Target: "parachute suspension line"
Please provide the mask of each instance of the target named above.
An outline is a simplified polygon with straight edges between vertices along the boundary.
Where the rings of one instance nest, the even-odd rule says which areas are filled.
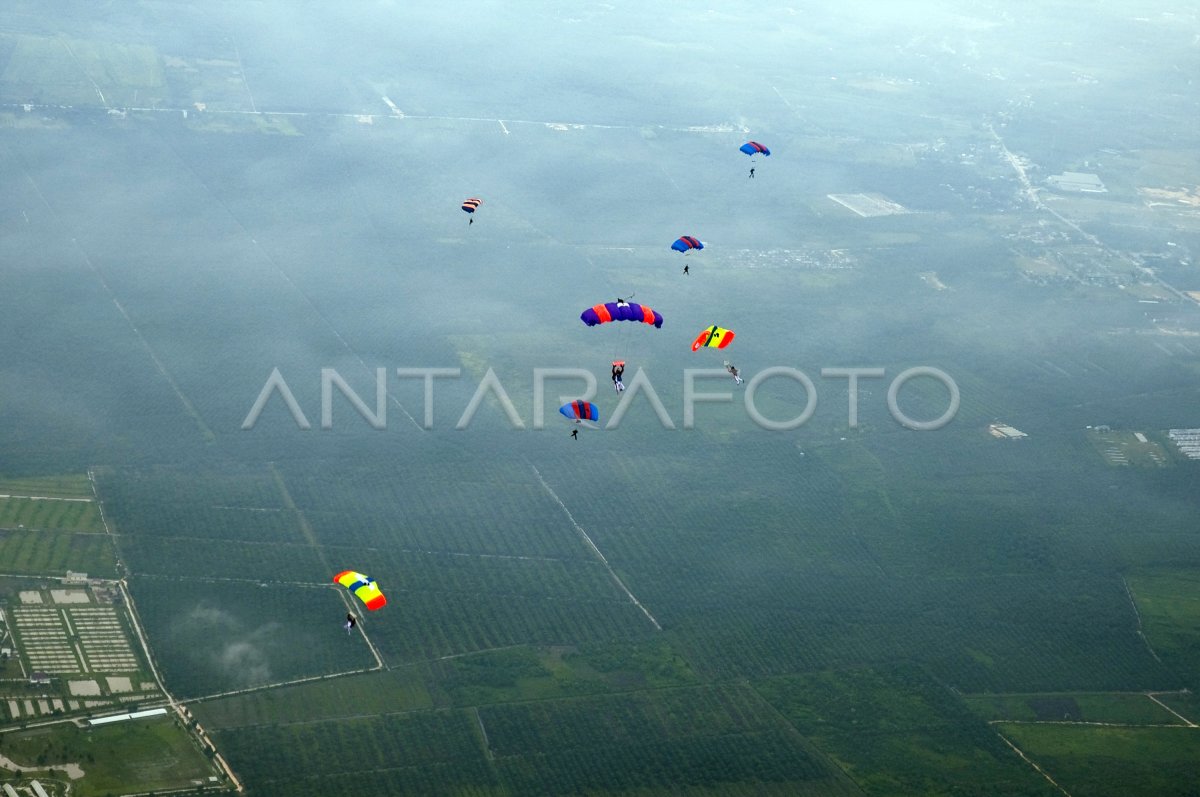
[[[627,329],[628,326],[636,326],[636,323],[632,324],[622,324],[621,337],[618,342],[621,344],[621,360],[628,361],[629,348],[635,332],[640,331]],[[628,297],[623,297],[628,301],[632,300],[637,294],[632,292]]]

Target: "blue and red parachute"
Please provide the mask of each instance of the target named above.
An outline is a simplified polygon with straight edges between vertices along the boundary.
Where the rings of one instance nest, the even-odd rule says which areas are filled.
[[[599,421],[599,414],[597,406],[593,403],[587,402],[581,400],[577,400],[561,406],[559,412],[565,417],[572,420],[580,420]]]
[[[594,326],[615,321],[635,321],[650,324],[657,328],[662,328],[663,318],[661,314],[644,305],[626,302],[610,302],[596,305],[582,312],[580,318],[587,326]]]
[[[752,157],[757,154],[761,154],[765,156],[770,156],[770,150],[760,143],[753,141],[749,141],[738,148],[743,153]]]
[[[700,250],[704,248],[704,244],[696,238],[691,236],[681,236],[671,245],[671,249],[679,252],[686,253],[692,250]]]

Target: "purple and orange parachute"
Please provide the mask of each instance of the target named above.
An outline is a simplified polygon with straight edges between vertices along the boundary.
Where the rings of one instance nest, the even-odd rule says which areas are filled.
[[[681,236],[671,245],[671,249],[685,254],[693,250],[700,250],[704,248],[704,244],[696,238],[691,236]]]
[[[482,204],[482,200],[478,198],[469,198],[463,202],[462,207],[463,211],[469,214],[473,214],[478,208]]]
[[[644,305],[626,302],[611,302],[596,305],[584,311],[579,318],[588,326],[594,326],[615,321],[635,321],[650,324],[657,328],[662,328],[663,318],[661,314]]]
[[[561,406],[559,412],[565,417],[572,420],[580,420],[599,421],[599,414],[597,406],[593,403],[587,402],[581,400],[577,400]]]

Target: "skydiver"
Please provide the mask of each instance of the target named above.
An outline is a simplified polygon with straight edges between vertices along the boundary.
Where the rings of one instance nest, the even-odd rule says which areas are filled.
[[[749,178],[752,179],[755,177],[755,168],[751,166],[749,174]]]
[[[348,613],[344,627],[348,634],[350,634],[352,629],[356,626],[356,619],[353,615]]]
[[[574,429],[571,432],[571,438],[577,440],[578,434],[578,429]]]
[[[685,264],[683,270],[683,274],[688,276],[689,272],[689,265]]]
[[[469,217],[469,226],[472,225],[473,225],[473,216],[471,217]]]
[[[725,361],[726,370],[733,376],[737,385],[743,384],[743,379],[740,375],[738,370],[732,363]]]
[[[614,363],[612,367],[612,380],[616,391],[620,392],[624,390],[623,380],[622,382],[623,372],[625,367],[623,363],[621,364]]]

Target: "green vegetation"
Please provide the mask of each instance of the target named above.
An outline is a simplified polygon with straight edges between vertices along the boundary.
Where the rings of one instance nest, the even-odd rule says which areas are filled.
[[[967,706],[984,720],[1037,721],[1063,721],[1136,725],[1183,724],[1181,720],[1143,694],[1129,693],[1043,693],[1035,694],[968,695],[963,698]]]
[[[22,497],[0,498],[0,529],[29,529],[104,532],[103,526],[96,503],[81,501],[43,500]]]
[[[1194,724],[1200,724],[1200,696],[1191,691],[1182,693],[1158,693],[1154,695],[1156,699],[1167,705],[1170,709],[1178,713]]]
[[[340,719],[391,712],[399,713],[431,708],[433,704],[422,673],[415,668],[400,668],[394,670],[373,672],[304,683],[242,695],[205,701],[195,704],[194,714],[206,728],[225,729],[247,726],[268,726],[313,720]]]
[[[273,585],[189,583],[184,603],[175,598],[180,585],[164,580],[133,579],[130,587],[143,625],[155,642],[154,655],[162,671],[178,696],[189,697],[319,675],[365,669],[376,664],[360,635],[345,635],[340,626],[346,610],[340,594],[333,588],[298,588]]]
[[[648,639],[640,642],[591,644],[575,647],[539,648],[518,647],[458,657],[429,664],[429,681],[449,705],[466,706],[515,701],[559,698],[597,693],[691,685],[699,681],[685,661],[668,645],[657,639]]]
[[[1009,14],[995,5],[828,4],[797,16],[772,12],[702,18],[674,3],[644,14],[604,6],[550,13],[519,2],[464,9],[399,3],[321,4],[7,2],[0,28],[0,341],[0,495],[90,498],[90,468],[114,537],[99,534],[98,504],[0,500],[0,573],[115,572],[116,553],[169,690],[189,699],[253,794],[370,793],[605,796],[1055,793],[997,734],[1074,733],[1025,721],[1132,723],[1147,761],[1180,761],[1178,721],[1141,693],[1200,687],[1196,468],[1134,438],[1081,432],[1088,426],[1152,430],[1197,424],[1197,310],[1157,281],[1196,288],[1197,209],[1174,201],[1150,207],[1138,188],[1196,183],[1195,119],[1172,65],[1194,63],[1195,47],[1171,2],[1146,0],[1135,24],[1121,4],[1057,4]],[[710,322],[738,330],[729,355],[750,377],[773,365],[803,369],[819,397],[811,420],[789,432],[758,429],[727,377],[698,385],[734,399],[696,406],[696,429],[683,429],[684,368],[720,366],[721,353],[687,351],[692,335]],[[598,376],[602,417],[615,409],[606,363],[619,356],[648,375],[677,428],[665,431],[640,398],[619,427],[570,439],[550,397],[545,430],[532,429],[533,368],[586,367]],[[904,368],[940,367],[962,390],[956,418],[936,433],[906,430],[887,412],[888,383]],[[372,406],[376,368],[387,376],[387,429],[372,429],[335,390],[332,428],[323,428],[321,369],[335,370]],[[633,291],[667,317],[662,330],[581,326],[586,305]],[[490,398],[467,430],[453,428],[487,368],[503,380],[527,428],[512,431]],[[758,409],[775,420],[796,417],[809,397],[797,382],[777,375],[756,391]],[[301,431],[276,395],[251,429],[242,424],[272,368],[283,374],[311,427]],[[389,606],[368,615],[329,580],[347,567],[377,577]],[[924,377],[904,386],[899,407],[925,420],[947,408],[946,387]],[[1112,190],[1103,196],[1051,193],[1043,179],[1065,169],[1097,171]],[[888,196],[914,213],[865,219],[827,199],[851,193]],[[1067,774],[1107,755],[1103,745],[1037,745]],[[737,148],[745,128],[780,142],[752,182]],[[437,379],[426,431],[424,386],[395,368],[462,366],[462,379]],[[821,369],[855,365],[886,370],[860,381],[857,428],[850,427],[848,384]],[[447,23],[466,58],[430,72]],[[665,247],[684,231],[713,244],[683,262]],[[1193,691],[1160,697],[1186,717],[1200,717]],[[477,190],[486,202],[470,228],[456,203]],[[995,421],[1029,433],[1018,442],[988,436]],[[340,629],[348,606],[363,616],[354,634]],[[548,394],[578,392],[583,380],[560,380]]]
[[[71,725],[61,725],[30,731],[8,733],[0,737],[0,752],[27,767],[59,764],[77,764],[84,772],[82,779],[70,780],[71,793],[86,797],[99,797],[109,794],[184,788],[218,773],[175,719],[164,717],[125,722],[93,729],[81,729]],[[57,780],[67,780],[61,771],[31,773],[25,777],[51,777]]]
[[[12,478],[0,478],[0,494],[9,495],[93,499],[92,483],[86,474],[75,474],[73,475]]]
[[[953,694],[914,667],[899,668],[846,670],[774,678],[755,684],[759,693],[781,711],[797,730],[834,758],[867,794],[908,794],[947,795],[965,793],[984,795],[1051,795],[1055,791],[1006,747],[988,726],[972,718]]]
[[[68,571],[85,572],[94,577],[111,578],[116,576],[115,557],[111,538],[103,534],[32,530],[0,530],[0,566],[5,572],[36,575],[51,574],[62,574]]]
[[[1142,794],[1160,797],[1181,797],[1195,794],[1199,783],[1195,764],[1200,756],[1200,733],[1191,728],[1123,728],[1058,725],[1001,724],[997,728],[1068,792],[1077,797],[1092,797]]]
[[[1200,669],[1200,569],[1164,569],[1155,571],[1144,571],[1128,575],[1126,579],[1140,613],[1147,641],[1162,658],[1180,672],[1188,674],[1187,683],[1194,691],[1200,687],[1195,675]]]
[[[221,731],[215,734],[216,744],[234,760],[240,761],[239,771],[255,786],[255,792],[300,795],[324,795],[336,790],[350,778],[356,787],[382,794],[411,795],[451,795],[495,787],[495,780],[480,749],[477,726],[469,711],[425,712],[365,718],[250,727]]]

